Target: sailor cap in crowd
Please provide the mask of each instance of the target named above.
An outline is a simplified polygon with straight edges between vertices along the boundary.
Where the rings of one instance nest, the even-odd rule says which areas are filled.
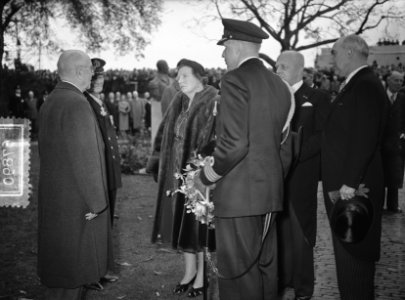
[[[103,73],[104,71],[103,67],[106,63],[103,59],[97,58],[92,58],[91,61],[93,66],[94,74],[95,75],[99,75]]]
[[[238,40],[261,44],[263,39],[268,39],[269,35],[256,25],[250,22],[232,19],[228,19],[224,18],[222,21],[224,28],[224,33],[222,37],[218,42],[217,45],[223,45],[225,41],[230,40]]]

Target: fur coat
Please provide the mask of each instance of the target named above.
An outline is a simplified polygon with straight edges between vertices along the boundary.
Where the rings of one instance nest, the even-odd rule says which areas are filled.
[[[152,236],[152,242],[156,242],[159,234],[162,242],[171,242],[175,249],[177,246],[178,233],[181,221],[176,217],[182,214],[178,211],[184,209],[184,198],[179,192],[172,196],[167,195],[167,191],[174,191],[177,187],[173,185],[173,179],[175,170],[172,170],[172,160],[176,156],[173,152],[174,132],[175,123],[182,110],[183,102],[188,98],[184,93],[178,92],[175,96],[163,118],[154,142],[152,157],[148,161],[147,171],[157,176],[158,182],[158,192]],[[181,164],[182,170],[186,165],[187,161],[196,153],[209,154],[213,149],[208,145],[212,145],[215,117],[213,112],[216,107],[216,103],[219,99],[218,92],[213,86],[205,86],[203,90],[195,95],[193,100],[189,109],[189,115],[186,126]]]

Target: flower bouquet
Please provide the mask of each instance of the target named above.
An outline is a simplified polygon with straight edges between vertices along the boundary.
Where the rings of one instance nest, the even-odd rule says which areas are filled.
[[[193,213],[196,219],[203,224],[207,224],[209,227],[214,228],[214,224],[213,221],[214,217],[213,213],[214,209],[214,204],[209,199],[210,193],[210,189],[207,187],[204,194],[196,187],[195,181],[204,166],[210,163],[210,157],[203,158],[200,154],[198,156],[191,158],[185,168],[182,174],[177,172],[174,174],[175,178],[181,180],[181,184],[179,188],[174,191],[173,194],[177,193],[181,193],[185,195],[186,200],[185,204],[187,213]]]

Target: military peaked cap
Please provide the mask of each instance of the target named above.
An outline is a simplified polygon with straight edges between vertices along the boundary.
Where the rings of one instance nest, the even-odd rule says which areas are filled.
[[[92,58],[91,60],[93,67],[94,71],[94,75],[98,75],[103,73],[104,71],[103,67],[106,63],[103,59],[97,58]]]
[[[250,22],[232,19],[221,19],[224,27],[224,33],[222,37],[218,42],[217,45],[222,45],[225,41],[233,39],[234,40],[238,40],[261,44],[263,39],[268,39],[269,35],[256,25]]]

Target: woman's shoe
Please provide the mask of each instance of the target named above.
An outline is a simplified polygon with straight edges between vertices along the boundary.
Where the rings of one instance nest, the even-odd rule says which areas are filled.
[[[173,294],[179,295],[182,294],[188,290],[189,286],[193,284],[196,277],[196,274],[189,282],[184,284],[178,283],[174,289],[173,290]]]
[[[192,298],[194,298],[198,296],[203,294],[204,289],[204,285],[203,287],[197,288],[192,287],[188,294],[187,293],[187,297]]]

